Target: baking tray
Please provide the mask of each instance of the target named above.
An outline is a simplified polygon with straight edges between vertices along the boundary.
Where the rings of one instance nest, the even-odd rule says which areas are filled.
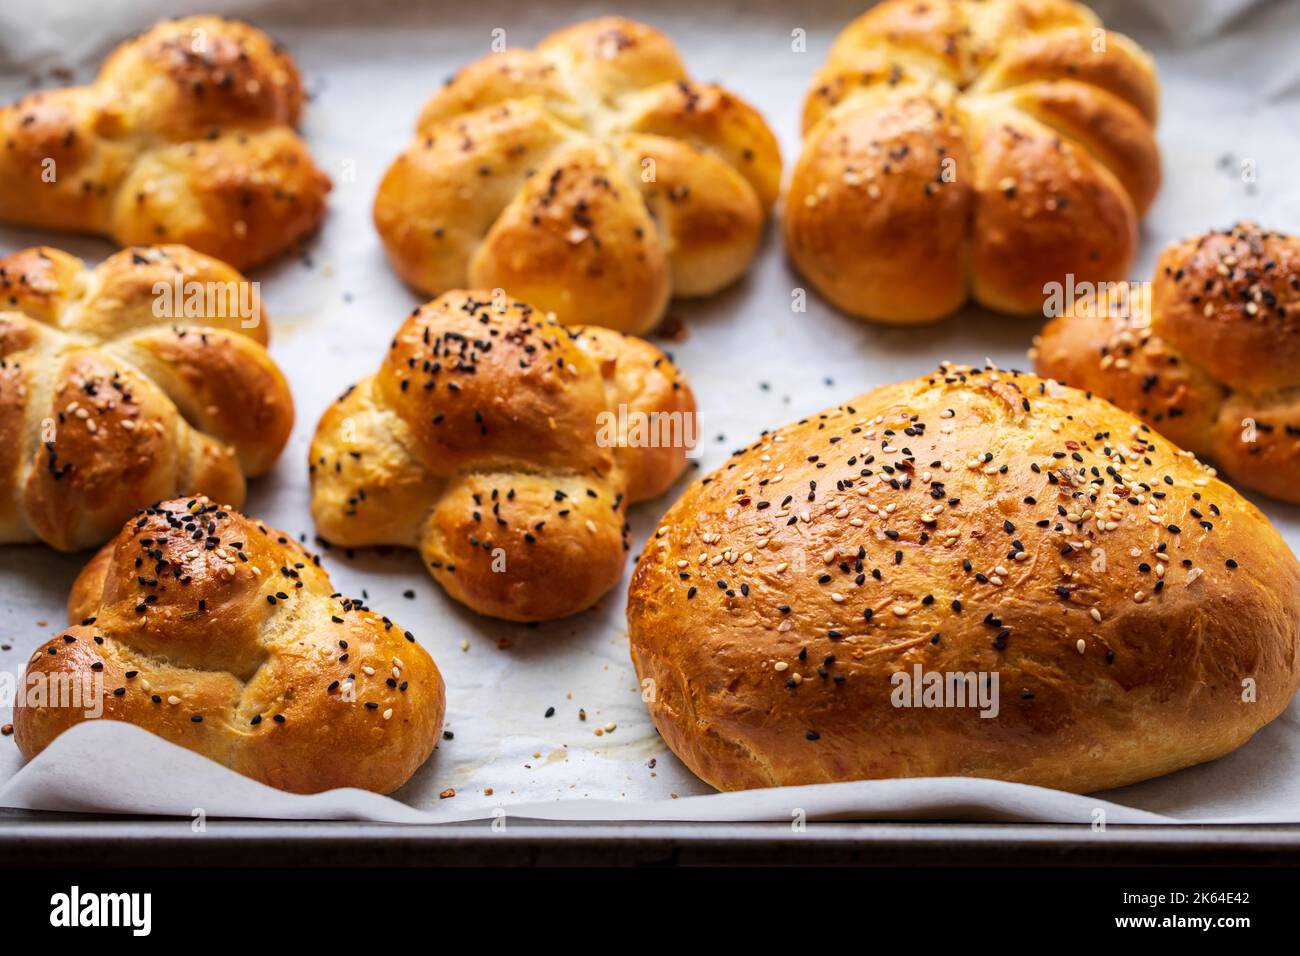
[[[488,0],[470,5],[404,0],[211,0],[205,3],[119,0],[98,6],[118,39],[165,14],[226,13],[247,18],[290,46],[314,97],[304,128],[309,145],[336,181],[325,231],[298,256],[254,273],[271,303],[273,353],[291,375],[300,420],[276,472],[254,483],[245,509],[297,534],[312,532],[306,506],[305,447],[323,404],[345,385],[371,370],[405,310],[371,303],[416,302],[387,268],[368,216],[375,181],[406,140],[420,105],[442,78],[486,50],[495,30],[504,29],[511,44],[531,44],[553,29],[589,16],[615,13],[649,21],[670,33],[696,78],[722,82],[757,105],[779,135],[787,171],[798,153],[798,102],[836,32],[867,5],[859,0],[836,0],[792,6],[774,0],[711,3],[635,0],[525,4]],[[788,824],[682,823],[567,824],[519,821],[497,834],[485,823],[426,826],[275,821],[211,821],[202,841],[192,839],[188,821],[0,811],[0,862],[134,862],[237,861],[271,844],[286,862],[622,862],[758,860],[777,851],[825,862],[1027,862],[1294,861],[1300,850],[1300,825],[1112,827],[1101,837],[1084,827],[969,823],[818,823],[797,834]],[[779,237],[770,229],[751,275],[720,296],[670,310],[688,331],[685,343],[659,343],[678,354],[702,401],[707,469],[762,430],[885,382],[925,373],[943,359],[1022,366],[1034,324],[968,310],[930,329],[900,330],[864,325],[836,315],[813,296],[807,316],[789,312],[789,290],[802,284],[784,262]],[[1161,143],[1167,157],[1177,154],[1182,178],[1167,185],[1143,227],[1143,249],[1132,275],[1145,278],[1164,242],[1244,217],[1300,232],[1299,194],[1265,187],[1290,172],[1275,131],[1250,120],[1261,89],[1295,97],[1266,57],[1235,58],[1232,83],[1221,71],[1224,51],[1209,57],[1193,33],[1229,34],[1228,51],[1245,52],[1257,36],[1300,30],[1300,17],[1282,0],[1250,6],[1250,0],[1169,0],[1163,6],[1185,9],[1183,19],[1144,3],[1094,2],[1107,25],[1135,37],[1184,80],[1176,89],[1165,83]],[[87,556],[0,547],[3,644],[0,666],[13,669],[47,633],[33,618],[58,623],[67,587]],[[368,553],[352,561],[326,554],[331,574],[346,592],[366,590],[397,619],[443,617],[451,630],[473,630],[485,647],[519,629],[477,619],[447,602],[428,580],[412,579],[401,556]],[[73,28],[85,6],[52,0],[42,16],[56,53],[29,57],[0,40],[0,93],[7,99],[61,75],[60,61],[77,65],[76,80],[86,80],[110,44]],[[591,618],[545,626],[547,645],[535,640],[521,656],[535,662],[571,654],[574,668],[601,668],[627,647],[582,651],[580,633],[621,619],[625,581]],[[112,250],[105,242],[0,227],[0,252],[47,241],[96,261]],[[334,108],[337,90],[367,84],[384,109],[343,113]],[[720,360],[761,335],[776,335],[779,348],[767,364]],[[1300,543],[1300,508],[1259,501],[1293,545]],[[396,87],[374,82],[366,63],[392,59],[409,64],[409,79]],[[633,513],[634,535],[642,542],[680,487]],[[360,140],[382,143],[380,166],[342,175]],[[1212,112],[1223,121],[1193,136],[1176,120]],[[368,237],[360,255],[340,255],[342,235]],[[706,789],[677,766],[682,791],[695,794]],[[313,381],[303,379],[309,362],[294,368],[292,354],[310,349]],[[1255,162],[1259,177],[1247,182],[1236,173],[1243,158]],[[834,334],[821,355],[801,339]],[[400,598],[413,580],[421,595],[415,606]],[[434,650],[442,666],[459,638]],[[711,411],[727,428],[710,427]]]
[[[113,818],[0,810],[0,864],[7,866],[91,867],[174,866],[464,865],[502,867],[544,865],[703,865],[738,866],[777,862],[783,865],[960,866],[1294,866],[1300,863],[1300,827],[1287,825],[1171,826],[1110,827],[1104,834],[1077,825],[868,822],[811,823],[801,832],[784,823],[573,823],[522,821],[494,831],[488,821],[416,826],[351,822],[209,821],[204,833],[196,834],[186,819]]]

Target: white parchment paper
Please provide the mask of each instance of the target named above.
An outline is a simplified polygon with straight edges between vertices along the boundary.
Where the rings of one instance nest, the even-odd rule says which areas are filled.
[[[1300,703],[1225,760],[1103,795],[1084,797],[992,781],[945,779],[868,782],[719,795],[695,779],[663,745],[645,713],[629,660],[623,610],[626,580],[594,610],[564,621],[528,628],[476,617],[445,598],[411,552],[359,552],[351,558],[335,550],[323,558],[340,590],[360,596],[413,631],[434,656],[448,681],[447,741],[393,800],[350,790],[303,798],[273,791],[128,725],[95,721],[68,733],[25,769],[12,739],[0,740],[0,806],[123,813],[184,814],[421,822],[485,818],[499,812],[550,819],[733,820],[865,818],[980,819],[1092,823],[1099,808],[1110,822],[1300,822]],[[797,155],[799,103],[835,32],[864,6],[860,1],[679,3],[674,0],[458,4],[349,0],[46,0],[39,4],[0,0],[0,98],[8,101],[33,88],[89,79],[108,48],[161,16],[214,11],[248,17],[291,48],[314,95],[302,129],[318,161],[336,180],[326,225],[304,254],[256,272],[271,321],[272,353],[290,378],[299,417],[289,446],[273,473],[253,483],[245,510],[311,541],[305,452],[320,412],[346,386],[376,368],[394,330],[419,299],[388,268],[369,218],[378,178],[407,140],[422,102],[454,69],[487,51],[497,28],[511,44],[532,44],[552,29],[588,16],[615,12],[652,22],[674,36],[696,78],[723,82],[760,107],[780,136],[787,169]],[[1148,278],[1158,250],[1168,241],[1248,217],[1277,229],[1300,231],[1300,3],[1241,0],[1116,0],[1094,4],[1110,26],[1131,34],[1157,56],[1163,89],[1160,137],[1165,162],[1165,187],[1143,226],[1143,249],[1133,277]],[[688,337],[665,344],[693,381],[702,413],[701,469],[712,469],[759,432],[886,382],[926,373],[942,359],[1022,366],[1036,322],[989,317],[973,309],[931,329],[895,330],[863,324],[835,313],[811,295],[807,313],[791,311],[792,290],[800,286],[772,230],[748,278],[717,298],[673,305]],[[31,650],[64,622],[64,599],[87,554],[58,555],[41,546],[0,547],[0,669],[20,676]],[[99,240],[0,226],[0,254],[46,242],[98,261],[113,249]],[[681,487],[633,509],[634,538],[642,544]],[[1255,498],[1295,548],[1300,542],[1300,508]],[[795,29],[806,31],[806,52],[790,48]]]

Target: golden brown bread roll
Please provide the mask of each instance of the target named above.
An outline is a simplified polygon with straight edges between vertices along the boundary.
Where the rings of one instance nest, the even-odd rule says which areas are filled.
[[[787,248],[796,267],[832,304],[853,315],[893,323],[926,323],[955,311],[969,298],[1001,313],[1028,314],[1042,310],[1044,284],[1073,274],[1080,280],[1122,279],[1135,258],[1138,221],[1159,189],[1160,163],[1154,133],[1158,90],[1152,61],[1130,39],[1103,30],[1091,11],[1069,0],[884,0],[841,32],[804,102],[804,143],[785,199],[783,218]]]
[[[114,49],[91,85],[33,93],[0,112],[0,221],[109,236],[120,245],[179,242],[242,268],[258,265],[284,252],[320,225],[330,184],[294,131],[305,98],[295,62],[265,34],[239,21],[202,16],[166,21]]]
[[[455,288],[500,288],[572,324],[594,324],[634,333],[646,332],[662,317],[670,296],[706,296],[733,282],[748,267],[780,185],[780,156],[774,136],[756,110],[720,87],[692,82],[669,38],[649,26],[613,16],[582,22],[548,37],[534,49],[513,48],[487,56],[466,67],[425,105],[412,143],[387,171],[376,197],[373,216],[393,265],[406,282],[430,296]]]
[[[349,786],[387,793],[402,785],[431,754],[443,726],[444,683],[432,659],[408,632],[359,601],[337,595],[318,559],[282,532],[200,497],[160,502],[139,513],[90,562],[75,581],[68,603],[69,627],[34,652],[24,678],[24,689],[42,681],[52,689],[69,680],[98,691],[103,718],[131,723],[269,785],[302,794]],[[24,758],[31,759],[94,708],[83,696],[76,706],[54,705],[52,697],[45,705],[15,707],[14,734]]]
[[[877,389],[824,412],[768,433],[690,489],[668,512],[637,565],[627,608],[632,654],[653,719],[668,745],[696,774],[719,789],[937,775],[980,776],[1083,792],[1121,786],[1222,756],[1284,710],[1300,682],[1300,565],[1260,512],[1191,457],[1126,413],[1101,400],[1029,374],[948,366],[929,376]],[[984,688],[989,705],[962,706],[955,675],[966,675],[967,704]],[[953,693],[931,697],[936,678]]]
[[[629,545],[625,517],[628,504],[659,495],[682,473],[695,433],[693,394],[672,362],[648,342],[600,327],[566,327],[517,300],[455,290],[415,310],[400,328],[379,371],[347,391],[321,418],[311,447],[312,511],[321,536],[343,546],[395,545],[418,549],[427,568],[452,597],[480,613],[516,621],[553,620],[588,608],[620,580]]]
[[[1267,231],[1248,223],[1175,243],[1163,251],[1150,288],[1149,307],[1141,297],[1118,298],[1118,309],[1098,296],[1086,300],[1049,322],[1030,353],[1039,372],[1094,392],[1147,421],[1172,440],[1221,466],[1235,482],[1290,502],[1300,502],[1300,238]]]
[[[267,472],[286,443],[293,421],[293,403],[285,378],[265,350],[268,333],[256,287],[229,266],[180,245],[124,249],[91,270],[72,255],[50,248],[31,248],[0,260],[0,536],[0,544],[41,540],[64,551],[97,545],[109,538],[138,507],[179,493],[206,493],[239,506],[244,501],[245,477]]]

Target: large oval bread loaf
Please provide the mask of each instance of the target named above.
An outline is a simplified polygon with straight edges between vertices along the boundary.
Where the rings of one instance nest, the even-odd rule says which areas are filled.
[[[881,388],[765,435],[688,490],[666,515],[636,567],[627,607],[632,654],[653,719],[670,748],[699,776],[721,790],[869,778],[972,775],[1085,792],[1124,785],[1221,756],[1239,746],[1286,707],[1300,680],[1300,565],[1259,510],[1149,427],[1102,400],[1029,374],[946,365],[933,375]]]

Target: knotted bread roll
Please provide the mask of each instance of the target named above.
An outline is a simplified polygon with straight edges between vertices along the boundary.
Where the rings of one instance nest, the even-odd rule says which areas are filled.
[[[648,544],[631,581],[628,614],[632,654],[654,722],[672,750],[700,777],[721,790],[872,778],[968,775],[1088,792],[1132,783],[1224,755],[1282,712],[1300,684],[1300,565],[1261,512],[1178,448],[1108,402],[1029,374],[948,366],[927,377],[880,388],[764,436],[684,493]]]
[[[783,207],[786,245],[798,270],[837,307],[857,316],[893,323],[931,322],[956,310],[969,298],[997,311],[1018,314],[1040,313],[1048,281],[1124,279],[1136,253],[1137,223],[1159,189],[1160,165],[1155,135],[1157,88],[1153,64],[1131,40],[1103,29],[1091,11],[1069,0],[883,0],[840,33],[804,104],[804,142]]]
[[[406,282],[430,296],[455,288],[501,288],[570,324],[595,324],[641,334],[657,324],[671,296],[708,296],[737,279],[749,265],[778,190],[781,168],[776,140],[757,111],[720,87],[692,82],[669,38],[649,26],[619,18],[588,20],[550,36],[534,49],[512,48],[484,57],[463,70],[424,106],[413,141],[386,173],[375,200],[374,219],[393,265]]]
[[[64,551],[98,545],[111,536],[138,506],[183,493],[206,493],[239,506],[244,499],[246,477],[267,472],[286,443],[294,419],[288,383],[265,349],[268,333],[256,287],[227,265],[181,246],[123,249],[92,270],[75,257],[51,248],[32,248],[0,260],[0,544],[41,540]]]
[[[32,93],[0,113],[0,221],[109,236],[120,245],[179,242],[242,268],[256,266],[284,252],[320,225],[330,184],[294,131],[305,97],[294,61],[266,35],[242,22],[202,16],[166,21],[114,49],[91,85]]]
[[[140,513],[90,562],[74,583],[67,607],[71,626],[35,651],[26,670],[23,689],[43,683],[53,690],[72,681],[98,692],[94,699],[48,696],[44,705],[15,707],[14,734],[25,759],[31,759],[99,704],[104,719],[129,722],[271,786],[303,794],[347,786],[387,793],[402,785],[432,753],[443,726],[444,683],[432,659],[410,634],[360,601],[337,595],[319,560],[283,533],[200,497],[158,503]]]
[[[1163,252],[1150,287],[1149,306],[1139,288],[1117,297],[1104,288],[1050,322],[1030,353],[1039,372],[1087,389],[1141,417],[1175,442],[1219,464],[1235,482],[1290,502],[1300,502],[1300,239],[1242,224],[1221,232],[1212,232],[1171,245]]]
[[[566,327],[517,300],[455,290],[414,311],[399,330],[379,371],[346,392],[321,418],[311,449],[312,511],[319,531],[330,543],[345,546],[396,545],[418,549],[426,566],[452,597],[482,614],[518,621],[553,619],[586,609],[618,582],[626,562],[628,504],[659,495],[680,475],[695,437],[695,399],[673,364],[653,344],[606,329]]]

